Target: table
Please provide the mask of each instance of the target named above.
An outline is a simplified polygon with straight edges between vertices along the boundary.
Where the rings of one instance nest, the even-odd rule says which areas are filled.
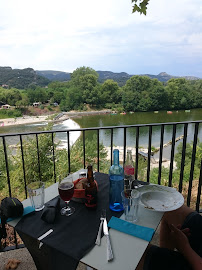
[[[121,269],[130,270],[134,270],[137,266],[143,254],[149,243],[149,242],[120,232],[110,228],[110,235],[114,256],[114,260],[110,262],[107,262],[106,252],[107,248],[105,238],[104,236],[101,240],[101,246],[96,246],[81,259],[80,261],[85,264],[99,270],[123,270]],[[139,220],[136,224],[156,229],[161,220],[163,213],[150,211],[140,206],[139,213]],[[56,183],[51,186],[45,189],[45,202],[47,202],[58,195],[58,183]],[[11,226],[15,227],[18,222],[19,222],[20,218],[9,222]],[[28,199],[23,202],[24,207],[29,206],[31,201]],[[72,176],[77,180],[79,171]],[[33,250],[28,249],[33,257]],[[120,218],[124,218],[123,214]],[[39,254],[35,256],[40,256]]]

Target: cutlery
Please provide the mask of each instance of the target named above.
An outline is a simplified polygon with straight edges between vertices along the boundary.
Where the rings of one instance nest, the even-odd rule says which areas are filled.
[[[111,244],[109,233],[107,223],[106,216],[105,214],[103,225],[103,230],[105,237],[106,235],[107,245],[107,260],[109,261],[113,260],[113,254]]]
[[[40,241],[46,237],[51,233],[53,232],[53,229],[48,230],[46,233],[45,233],[36,239],[38,239]],[[41,241],[39,244],[39,250],[42,246],[43,244]]]
[[[101,234],[103,226],[104,219],[106,214],[105,215],[106,210],[103,210],[101,211],[100,224],[97,236],[95,243],[95,244],[99,246],[101,242]]]

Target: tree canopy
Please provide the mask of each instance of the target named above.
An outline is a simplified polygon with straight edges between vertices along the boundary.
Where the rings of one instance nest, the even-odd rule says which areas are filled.
[[[98,75],[96,71],[89,67],[79,67],[71,74],[71,80],[67,82],[53,82],[49,83],[48,87],[42,87],[34,85],[30,86],[26,89],[21,90],[14,88],[6,89],[0,86],[0,100],[1,104],[8,104],[19,110],[26,110],[28,106],[30,110],[34,102],[39,102],[42,110],[46,106],[54,106],[54,102],[58,104],[61,111],[80,110],[86,110],[90,107],[96,109],[104,108],[114,110],[118,112],[125,111],[147,111],[170,110],[179,110],[197,108],[201,108],[202,98],[202,80],[196,80],[192,81],[184,78],[173,78],[166,82],[160,82],[159,80],[144,76],[135,75],[129,78],[122,87],[118,83],[111,79],[106,80],[102,84],[98,80]],[[9,117],[8,114],[18,110],[8,110],[6,111],[1,109],[0,112],[1,117],[4,114]],[[10,114],[10,117],[16,117],[21,115],[14,115]]]

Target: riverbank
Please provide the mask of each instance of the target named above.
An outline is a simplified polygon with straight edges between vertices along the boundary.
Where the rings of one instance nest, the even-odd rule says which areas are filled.
[[[111,112],[111,110],[102,110],[96,111],[91,110],[87,111],[73,111],[65,112],[62,114],[69,116],[67,117],[75,118],[79,118],[83,116],[87,116],[100,115],[110,114]]]
[[[55,120],[56,119],[51,119],[51,115],[43,115],[39,116],[26,116],[15,118],[0,119],[0,127],[4,127],[22,125],[28,124],[41,123],[45,122],[48,123],[53,123],[62,122],[68,119],[69,117],[66,115],[62,115],[59,119]]]
[[[6,126],[13,126],[18,125],[29,124],[43,122],[49,122],[53,121],[49,119],[49,116],[26,116],[22,117],[14,118],[0,119],[0,125],[1,127]]]
[[[112,112],[109,110],[103,110],[99,111],[87,111],[81,112],[77,111],[63,112],[57,115],[60,116],[57,119],[57,116],[53,119],[51,119],[51,115],[30,116],[25,116],[21,117],[13,118],[0,119],[0,127],[9,126],[21,125],[28,124],[32,124],[36,123],[47,122],[47,123],[51,122],[55,123],[62,122],[70,118],[77,118],[83,116],[95,115],[99,115],[108,114]]]
[[[153,156],[151,156],[150,161],[150,167],[151,169],[160,167],[159,166],[159,159]],[[145,162],[147,162],[148,150],[147,148],[139,148],[138,155],[143,157],[145,160]],[[113,148],[119,150],[119,158],[120,162],[123,162],[124,156],[124,150],[123,146],[117,146]],[[162,161],[162,167],[166,168],[170,168],[170,160],[165,158],[163,158]],[[111,147],[105,147],[105,149],[107,153],[107,160],[111,160]],[[130,147],[126,148],[129,149],[132,151],[132,156],[134,161],[136,158],[136,148]],[[173,165],[173,167],[174,171],[177,167],[176,168],[176,163],[174,160]]]

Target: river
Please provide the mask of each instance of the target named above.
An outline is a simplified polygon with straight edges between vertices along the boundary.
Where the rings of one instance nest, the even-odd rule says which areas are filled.
[[[114,115],[100,115],[84,117],[79,118],[74,120],[82,127],[112,126],[127,125],[138,124],[159,123],[176,122],[191,121],[202,120],[202,109],[194,109],[189,112],[181,111],[174,111],[170,114],[167,113],[167,111],[162,111],[157,113],[153,112],[136,112],[132,114],[128,113],[125,115],[118,114]],[[144,148],[148,148],[148,126],[140,129],[139,145]],[[131,128],[127,129],[127,147],[135,147],[135,142],[136,130]],[[123,146],[123,129],[115,129],[114,132],[114,146]],[[160,139],[160,127],[154,127],[152,131],[152,146],[159,147]],[[106,146],[110,146],[110,130],[102,130],[100,133],[100,139],[102,143]],[[172,139],[172,126],[166,126],[164,134],[164,143],[166,143]],[[190,124],[188,130],[187,142],[193,141],[194,129],[194,125]],[[177,125],[176,137],[177,137],[183,134],[184,129],[183,125]],[[164,148],[164,158],[170,158],[170,147]],[[200,124],[198,137],[201,142],[202,140],[202,124]],[[176,148],[180,142],[179,140],[176,144]],[[92,137],[92,132],[88,135]]]
[[[53,128],[55,130],[76,129],[80,127],[84,128],[91,127],[116,126],[123,125],[141,124],[154,123],[159,123],[176,122],[189,121],[202,120],[202,109],[194,109],[189,112],[181,111],[174,111],[169,115],[165,110],[157,113],[153,112],[136,112],[132,114],[128,113],[125,115],[118,114],[114,115],[110,114],[101,115],[83,116],[76,118],[72,120],[71,119],[67,120],[60,124],[55,124]],[[44,123],[41,124],[33,124],[8,127],[0,127],[0,133],[12,133],[17,132],[38,131],[46,124]],[[139,145],[144,148],[148,148],[148,128],[146,127],[140,129],[140,138]],[[136,130],[131,128],[127,129],[127,147],[135,147],[135,142]],[[123,129],[114,129],[114,146],[123,146]],[[152,144],[155,148],[159,146],[160,138],[160,127],[154,127],[152,133]],[[106,146],[110,146],[110,130],[101,130],[100,135],[100,141]],[[164,136],[164,143],[166,143],[172,139],[172,126],[166,126]],[[194,125],[189,125],[187,141],[190,142],[193,140],[194,129]],[[80,132],[73,132],[70,136],[71,145],[77,140],[80,135]],[[58,137],[62,142],[64,147],[67,139],[66,133],[61,133]],[[178,125],[177,128],[176,137],[177,137],[183,134],[183,125]],[[168,147],[164,152],[164,157],[169,158],[170,154],[170,148]],[[199,129],[199,133],[198,137],[201,142],[202,140],[202,124],[200,124]],[[91,138],[94,132],[90,131],[85,133],[87,137]],[[177,141],[176,146],[180,143]],[[10,140],[14,140],[11,137]]]

